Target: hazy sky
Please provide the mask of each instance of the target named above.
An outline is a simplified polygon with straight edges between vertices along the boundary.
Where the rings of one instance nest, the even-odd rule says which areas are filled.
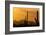
[[[39,11],[39,8],[18,8],[14,7],[13,10],[13,20],[14,20],[18,21],[23,19],[24,20],[26,15],[27,18],[27,10],[28,12],[28,21],[35,21],[34,18],[36,18],[36,13],[38,9]]]

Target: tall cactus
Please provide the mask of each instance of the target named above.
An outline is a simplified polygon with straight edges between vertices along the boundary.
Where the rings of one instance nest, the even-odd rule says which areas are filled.
[[[28,12],[27,10],[27,14],[25,17],[24,24],[27,25],[28,25]],[[26,17],[27,16],[27,19]]]
[[[39,22],[38,18],[39,14],[37,10],[37,20],[35,17],[35,21],[38,25],[39,23]]]

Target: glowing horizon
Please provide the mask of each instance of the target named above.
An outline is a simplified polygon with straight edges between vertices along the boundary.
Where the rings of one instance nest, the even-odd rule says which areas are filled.
[[[24,20],[26,15],[27,18],[27,10],[28,12],[28,21],[34,21],[35,22],[34,18],[36,18],[37,13],[36,13],[38,9],[39,12],[39,8],[18,8],[14,7],[13,10],[13,20],[20,21],[20,20]]]

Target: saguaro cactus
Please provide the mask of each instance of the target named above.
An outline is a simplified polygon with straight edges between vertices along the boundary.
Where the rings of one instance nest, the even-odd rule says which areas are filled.
[[[24,25],[28,25],[28,12],[27,10],[27,15],[25,16]],[[26,16],[27,16],[27,17],[26,18]]]
[[[39,14],[37,10],[37,17],[36,15],[37,19],[35,17],[35,21],[39,26],[39,22],[38,18]]]

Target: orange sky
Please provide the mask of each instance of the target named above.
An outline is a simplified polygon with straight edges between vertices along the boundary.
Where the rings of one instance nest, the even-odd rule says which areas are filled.
[[[13,20],[19,21],[20,20],[25,19],[25,15],[27,18],[26,14],[27,16],[27,10],[28,12],[28,21],[35,21],[34,18],[36,18],[36,13],[38,9],[39,11],[39,8],[18,8],[14,7],[13,10]]]

